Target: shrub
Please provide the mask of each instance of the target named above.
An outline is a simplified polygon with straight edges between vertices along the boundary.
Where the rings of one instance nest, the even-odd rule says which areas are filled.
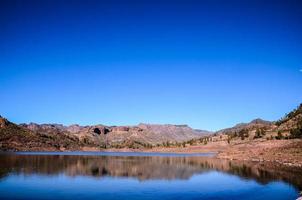
[[[302,117],[297,123],[297,128],[293,128],[295,129],[290,130],[290,137],[293,138],[302,138]]]
[[[229,145],[231,140],[231,137],[228,136],[227,141]]]
[[[283,136],[280,130],[279,132],[278,130],[278,134],[275,138],[278,140],[283,139]]]
[[[262,136],[261,129],[257,129],[255,133],[254,139],[261,138]]]
[[[302,129],[297,129],[299,128],[290,130],[290,134],[291,138],[302,138]]]
[[[238,134],[241,139],[242,140],[243,140],[247,137],[249,137],[249,133],[247,132],[250,132],[246,129],[241,129],[243,130],[240,130]]]

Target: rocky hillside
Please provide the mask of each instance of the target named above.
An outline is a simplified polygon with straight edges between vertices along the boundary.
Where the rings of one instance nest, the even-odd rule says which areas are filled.
[[[136,126],[108,126],[102,125],[84,126],[76,125],[66,126],[59,124],[35,124],[35,123],[15,125],[4,118],[0,116],[0,149],[3,150],[97,150],[107,148],[131,148],[133,149],[157,147],[184,147],[198,145],[205,145],[210,142],[224,142],[230,144],[239,144],[247,142],[274,140],[302,138],[302,104],[277,122],[271,122],[260,119],[256,119],[248,123],[242,123],[230,128],[224,129],[214,133],[206,131],[193,129],[186,125],[173,125],[169,124],[161,125],[141,123]]]
[[[247,123],[242,123],[238,124],[233,127],[221,130],[215,133],[219,134],[233,134],[238,133],[243,130],[252,131],[258,129],[263,129],[267,130],[272,128],[275,127],[273,122],[268,121],[264,120],[257,118],[259,119],[252,120],[251,122]]]
[[[77,138],[67,134],[61,134],[57,132],[54,132],[50,134],[45,133],[41,132],[34,132],[28,129],[10,122],[6,119],[0,116],[0,150],[6,151],[9,150],[17,150],[22,151],[33,150],[31,151],[38,150],[44,150],[42,149],[51,150],[62,150],[66,149],[75,150],[79,148],[82,144]]]
[[[275,123],[278,127],[278,129],[279,131],[290,132],[290,136],[291,135],[294,137],[298,137],[302,138],[302,104],[299,104],[301,105],[286,115],[281,119]]]
[[[214,134],[214,140],[217,140],[217,135],[221,139],[226,139],[230,140],[238,138],[242,140],[249,139],[251,140],[256,139],[268,139],[266,140],[275,139],[285,139],[302,138],[302,104],[299,106],[284,117],[279,120],[275,122],[266,121],[261,119],[256,119],[248,123],[242,123],[230,128],[224,129],[219,131]]]
[[[0,130],[0,149],[5,150],[58,150],[80,150],[86,147],[89,148],[122,148],[126,147],[131,148],[137,148],[159,146],[168,143],[174,143],[186,141],[204,136],[211,133],[207,131],[197,130],[193,129],[186,125],[172,125],[168,124],[164,125],[144,124],[140,124],[136,126],[107,126],[103,125],[85,126],[76,125],[66,126],[59,124],[37,124],[33,123],[16,125],[1,117]]]

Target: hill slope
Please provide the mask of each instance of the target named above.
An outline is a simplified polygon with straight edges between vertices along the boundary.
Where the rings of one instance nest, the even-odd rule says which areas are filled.
[[[81,144],[77,138],[68,135],[62,134],[52,133],[51,135],[47,135],[42,133],[35,133],[30,130],[23,127],[10,122],[4,118],[0,117],[0,149],[5,151],[10,150],[17,150],[22,151],[33,150],[40,150],[45,149],[50,150],[54,150],[67,149],[74,150],[78,149]]]
[[[144,124],[140,124],[137,126],[106,126],[102,125],[86,126],[82,126],[76,125],[66,126],[58,124],[37,124],[33,123],[16,125],[1,117],[0,132],[0,149],[3,150],[81,150],[84,148],[93,148],[97,149],[104,148],[122,148],[126,147],[133,148],[138,148],[156,146],[167,142],[172,143],[187,141],[196,138],[209,134],[210,132],[193,129],[186,125],[172,125],[168,124],[164,125]]]
[[[266,121],[261,119],[256,119],[248,123],[242,123],[238,124],[233,127],[221,130],[216,132],[215,135],[223,136],[227,135],[229,139],[233,139],[240,138],[243,140],[247,138],[251,140],[253,139],[257,139],[261,138],[266,139],[285,139],[302,138],[302,103],[299,106],[284,117],[279,120],[275,122]]]

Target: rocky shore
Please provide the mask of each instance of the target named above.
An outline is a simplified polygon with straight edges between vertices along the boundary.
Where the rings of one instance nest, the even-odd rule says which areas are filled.
[[[218,158],[224,158],[234,160],[245,160],[257,162],[272,162],[279,163],[284,165],[291,166],[302,167],[302,141],[298,139],[294,140],[281,140],[271,141],[253,142],[235,145],[231,146],[220,152],[217,155]]]
[[[107,149],[103,151],[126,152],[147,152],[170,153],[214,153],[214,157],[221,159],[256,162],[263,163],[273,163],[291,167],[297,167],[302,168],[302,141],[298,139],[293,140],[282,140],[266,141],[250,142],[232,145],[230,145],[226,142],[216,142],[210,143],[206,145],[200,145],[184,147],[157,147],[150,149],[131,149],[127,148],[119,149]]]

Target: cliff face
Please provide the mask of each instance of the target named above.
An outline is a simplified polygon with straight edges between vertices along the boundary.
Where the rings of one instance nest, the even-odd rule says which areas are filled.
[[[0,149],[5,150],[80,150],[85,147],[100,148],[106,148],[110,147],[121,148],[126,147],[135,148],[148,147],[168,142],[181,142],[197,138],[210,133],[206,131],[195,130],[186,125],[164,125],[140,124],[137,126],[108,126],[102,125],[84,126],[76,125],[66,126],[59,124],[38,124],[34,123],[17,125],[1,117],[0,120]]]

